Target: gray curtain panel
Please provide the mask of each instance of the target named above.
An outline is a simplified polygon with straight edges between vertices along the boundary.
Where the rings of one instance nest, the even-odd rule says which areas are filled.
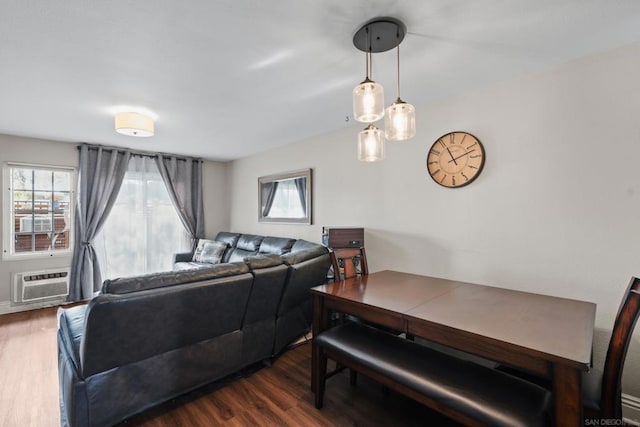
[[[301,178],[296,178],[295,181],[296,188],[299,196],[299,198],[302,208],[304,214],[307,215],[306,196],[307,190],[306,183],[307,185],[307,180],[306,176]]]
[[[102,281],[99,264],[92,243],[95,237],[102,227],[116,199],[124,177],[131,154],[129,151],[82,144],[79,148],[78,187],[75,226],[75,243],[71,267],[69,301],[78,301],[92,298],[95,292],[100,288]]]
[[[264,206],[262,210],[262,216],[266,218],[269,214],[275,198],[276,193],[279,183],[278,181],[274,181],[263,185],[262,190],[262,199],[264,202]]]
[[[159,154],[156,158],[156,162],[173,204],[178,212],[181,221],[191,237],[194,249],[199,238],[204,238],[204,216],[202,186],[202,163],[201,159],[185,158]]]

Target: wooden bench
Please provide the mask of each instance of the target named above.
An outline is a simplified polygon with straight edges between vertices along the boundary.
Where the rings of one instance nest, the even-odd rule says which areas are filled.
[[[514,426],[542,426],[551,424],[549,412],[550,393],[543,388],[508,374],[465,360],[438,351],[362,324],[348,322],[323,332],[313,339],[314,351],[319,350],[320,362],[314,367],[317,380],[312,386],[315,396],[315,404],[318,409],[322,408],[327,374],[327,358],[368,376],[386,386],[467,425]]]

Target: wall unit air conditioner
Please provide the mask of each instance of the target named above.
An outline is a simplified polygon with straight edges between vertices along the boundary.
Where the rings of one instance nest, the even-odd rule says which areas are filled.
[[[13,290],[12,301],[15,303],[26,303],[39,301],[47,299],[61,299],[67,296],[69,291],[69,268],[61,268],[51,270],[16,273],[13,274]]]
[[[24,217],[20,218],[20,232],[46,232],[52,230],[52,218],[48,216],[46,217]]]

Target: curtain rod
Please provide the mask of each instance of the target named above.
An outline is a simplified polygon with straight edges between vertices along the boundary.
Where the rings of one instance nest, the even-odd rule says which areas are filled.
[[[134,155],[149,157],[158,157],[159,155],[166,156],[175,157],[179,160],[184,160],[182,161],[190,160],[203,162],[203,159],[189,156],[183,156],[175,154],[170,153],[156,152],[145,151],[139,150],[133,150],[123,147],[108,146],[97,144],[81,143],[77,145],[78,151],[83,145],[88,147],[88,149],[96,150],[100,148],[106,150],[128,152]]]

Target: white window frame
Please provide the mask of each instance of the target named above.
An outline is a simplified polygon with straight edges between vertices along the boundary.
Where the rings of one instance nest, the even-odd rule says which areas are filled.
[[[4,162],[3,167],[3,203],[2,220],[3,236],[2,243],[3,247],[2,256],[2,260],[40,259],[44,258],[64,256],[71,256],[73,252],[75,224],[76,185],[77,173],[76,168],[72,167],[16,162]],[[40,251],[20,252],[16,253],[13,242],[15,241],[15,220],[13,210],[13,189],[11,171],[14,168],[27,168],[52,172],[71,172],[69,215],[69,222],[68,226],[69,236],[69,249],[52,249]]]

